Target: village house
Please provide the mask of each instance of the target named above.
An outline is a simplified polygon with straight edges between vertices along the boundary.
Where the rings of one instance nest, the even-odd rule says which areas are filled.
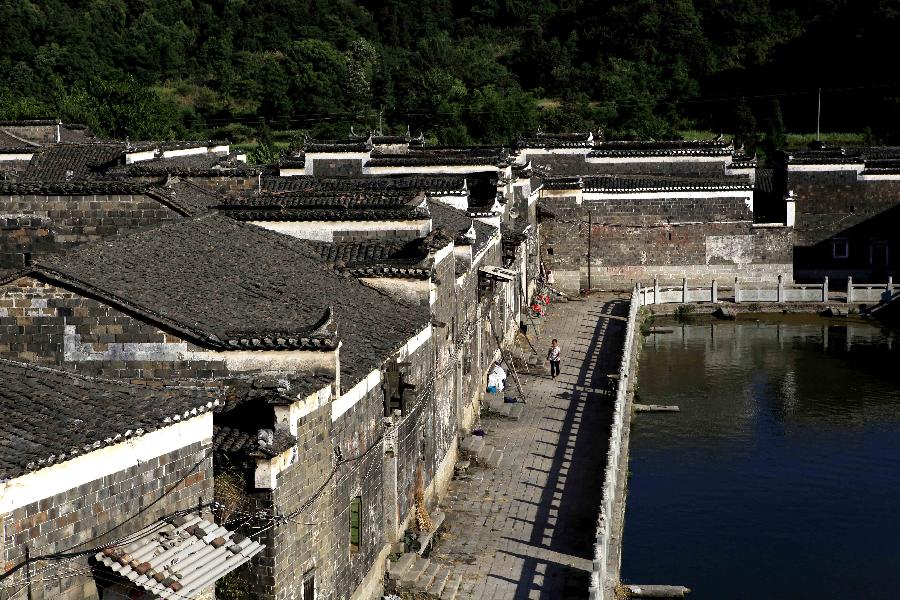
[[[541,260],[551,269],[558,286],[566,291],[602,287],[628,287],[638,282],[679,284],[685,279],[729,285],[736,279],[774,284],[779,277],[793,279],[792,240],[793,232],[784,196],[772,194],[772,172],[759,173],[754,158],[746,156],[724,140],[639,142],[597,140],[591,133],[541,134],[520,141],[517,161],[542,175],[540,211]]]
[[[214,487],[212,456],[213,410],[224,402],[221,390],[216,388],[122,383],[2,358],[0,362],[0,403],[4,417],[0,422],[0,558],[3,569],[0,593],[3,597],[72,600],[86,598],[150,598],[169,591],[197,598],[211,598],[214,581],[263,550],[261,544],[235,536],[231,530],[211,523]],[[181,550],[209,548],[202,564],[187,556],[176,567],[159,552],[151,554],[132,550],[150,545]],[[14,308],[6,297],[0,301],[4,311]]]
[[[775,188],[786,199],[794,225],[794,274],[798,281],[821,281],[826,275],[838,283],[850,277],[859,282],[884,283],[887,277],[900,275],[900,156],[900,148],[882,147],[858,148],[828,148],[821,144],[813,144],[809,149],[782,153],[774,175]]]
[[[398,541],[416,506],[417,486],[430,503],[452,473],[461,404],[453,397],[456,356],[437,354],[437,331],[446,349],[475,337],[478,323],[455,323],[461,333],[455,340],[449,330],[455,318],[454,296],[436,292],[433,311],[427,306],[404,305],[356,279],[337,273],[334,265],[325,264],[314,244],[213,214],[81,246],[56,259],[41,261],[8,279],[0,297],[10,304],[4,319],[17,333],[3,354],[100,376],[216,383],[228,390],[227,409],[216,414],[216,454],[229,459],[216,464],[236,466],[244,485],[229,486],[233,510],[266,514],[265,526],[251,519],[246,528],[256,527],[259,542],[267,546],[248,567],[231,577],[245,577],[246,582],[260,598],[286,597],[305,586],[315,586],[320,597],[349,597],[355,590],[375,590],[381,581],[388,544]],[[421,250],[428,250],[429,270],[455,291],[457,278],[452,237],[433,236]],[[234,478],[235,468],[220,473]]]

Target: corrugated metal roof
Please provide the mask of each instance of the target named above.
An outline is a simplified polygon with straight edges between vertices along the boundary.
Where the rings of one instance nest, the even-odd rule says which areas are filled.
[[[178,517],[154,523],[138,533],[138,538],[129,544],[107,548],[95,555],[97,560],[130,582],[164,599],[179,599],[192,597],[263,550],[264,546],[195,515]]]

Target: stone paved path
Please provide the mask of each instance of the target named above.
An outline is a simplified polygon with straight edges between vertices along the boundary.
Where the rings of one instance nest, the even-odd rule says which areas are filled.
[[[539,352],[545,352],[551,338],[559,338],[563,353],[561,376],[554,381],[547,375],[527,375],[522,378],[528,400],[522,420],[483,419],[488,443],[505,451],[504,459],[497,469],[472,468],[471,481],[453,481],[442,504],[447,516],[448,530],[432,552],[432,560],[452,565],[464,578],[458,597],[484,599],[562,599],[587,597],[594,537],[612,408],[607,375],[618,371],[628,309],[627,302],[611,295],[589,297],[586,301],[552,304],[538,342],[532,339]]]

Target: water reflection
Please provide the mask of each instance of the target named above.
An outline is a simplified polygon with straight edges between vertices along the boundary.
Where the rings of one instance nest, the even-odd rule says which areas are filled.
[[[675,326],[673,333],[649,337],[640,361],[639,394],[641,403],[678,404],[683,412],[665,415],[639,415],[634,426],[623,563],[623,579],[639,583],[676,583],[693,587],[692,598],[884,598],[886,589],[900,589],[900,518],[895,508],[900,496],[900,345],[894,343],[894,334],[862,322],[766,320]]]

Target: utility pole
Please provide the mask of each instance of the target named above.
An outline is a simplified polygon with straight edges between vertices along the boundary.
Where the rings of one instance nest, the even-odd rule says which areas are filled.
[[[817,121],[817,125],[816,142],[820,141],[820,129],[821,107],[821,88],[818,88],[818,100]]]
[[[589,213],[588,226],[589,224],[588,233],[587,262],[587,268],[588,290],[589,292],[592,288],[591,275],[591,256],[592,234],[592,214],[589,209]]]

